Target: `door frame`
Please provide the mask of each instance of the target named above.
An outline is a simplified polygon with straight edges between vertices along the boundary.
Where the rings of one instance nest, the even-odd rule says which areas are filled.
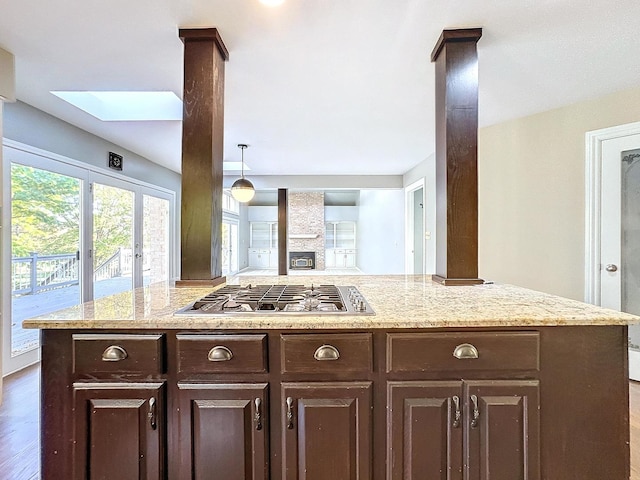
[[[425,232],[426,228],[425,201],[425,180],[422,178],[405,187],[405,210],[406,214],[405,221],[405,268],[408,273],[415,274],[414,261],[414,245],[415,233],[414,235],[415,224],[414,220],[415,212],[414,192],[422,188],[423,194],[423,232],[421,236],[423,247],[423,273],[427,272],[426,263],[426,251]]]
[[[632,135],[640,134],[640,122],[626,124],[593,131],[585,133],[585,281],[585,290],[584,297],[586,302],[597,305],[601,305],[601,282],[600,278],[601,264],[601,237],[600,232],[602,217],[601,207],[602,203],[602,178],[603,156],[602,145],[605,141]]]
[[[2,177],[5,184],[2,192],[3,198],[2,224],[9,227],[2,230],[2,253],[3,263],[0,267],[2,278],[8,279],[8,287],[2,290],[2,336],[2,353],[3,357],[1,374],[5,376],[40,361],[40,348],[31,349],[14,357],[11,353],[11,344],[12,301],[11,274],[12,243],[11,214],[12,210],[11,193],[11,164],[15,162],[3,155]],[[18,156],[27,156],[14,160],[18,164],[74,178],[80,181],[80,204],[85,204],[87,197],[88,174],[86,170],[70,164],[57,162],[50,157],[27,149],[14,147],[5,139],[2,148],[10,148],[16,152]],[[82,252],[86,247],[85,238],[83,234],[84,217],[81,217],[80,224],[79,252]],[[80,294],[79,302],[85,301],[82,281],[83,275],[80,271]]]

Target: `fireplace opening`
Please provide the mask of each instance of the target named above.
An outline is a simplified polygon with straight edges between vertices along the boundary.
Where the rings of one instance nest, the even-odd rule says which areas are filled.
[[[315,252],[289,252],[289,268],[293,270],[312,269],[316,269],[316,256]]]

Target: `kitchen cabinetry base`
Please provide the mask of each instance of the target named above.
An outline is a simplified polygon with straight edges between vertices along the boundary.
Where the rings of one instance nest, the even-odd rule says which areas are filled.
[[[382,480],[431,478],[431,472],[449,471],[473,480],[486,478],[485,466],[505,478],[592,480],[629,478],[629,428],[626,326],[563,326],[460,329],[242,330],[42,330],[42,397],[41,401],[42,479],[86,479],[88,468],[104,469],[111,463],[136,478],[181,479],[198,478],[195,472],[221,467],[237,473],[237,478],[300,479],[300,469],[323,471],[325,458],[336,460],[325,471],[347,479]],[[113,413],[130,434],[137,432],[135,456],[144,456],[144,462],[121,464],[107,447],[95,452],[91,435],[114,434],[115,424],[104,420]],[[119,367],[96,371],[74,370],[74,354],[95,356],[120,343],[129,354]],[[140,372],[136,347],[153,356],[153,371]],[[224,359],[207,360],[207,352],[224,347],[231,352]],[[338,355],[313,359],[316,350],[331,345]],[[91,365],[76,358],[75,365]],[[313,446],[322,444],[322,456]],[[96,338],[101,335],[110,340],[105,343]],[[214,454],[207,454],[213,448],[222,449]],[[438,459],[437,466],[426,459]],[[409,348],[420,357],[406,353]]]

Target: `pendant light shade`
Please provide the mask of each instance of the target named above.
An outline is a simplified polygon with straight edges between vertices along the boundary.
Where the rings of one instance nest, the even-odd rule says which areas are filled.
[[[255,194],[255,190],[253,184],[248,180],[244,178],[244,150],[249,146],[245,144],[238,144],[238,147],[242,150],[241,167],[241,178],[235,181],[232,186],[231,191],[232,196],[238,201],[242,203],[249,202],[253,198]]]

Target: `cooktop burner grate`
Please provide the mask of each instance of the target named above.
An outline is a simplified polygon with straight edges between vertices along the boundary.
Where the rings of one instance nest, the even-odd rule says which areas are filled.
[[[175,315],[212,315],[242,313],[248,313],[331,314],[371,315],[376,314],[355,286],[317,285],[248,285],[244,286],[238,285],[227,285],[199,299],[193,303],[175,313]]]

